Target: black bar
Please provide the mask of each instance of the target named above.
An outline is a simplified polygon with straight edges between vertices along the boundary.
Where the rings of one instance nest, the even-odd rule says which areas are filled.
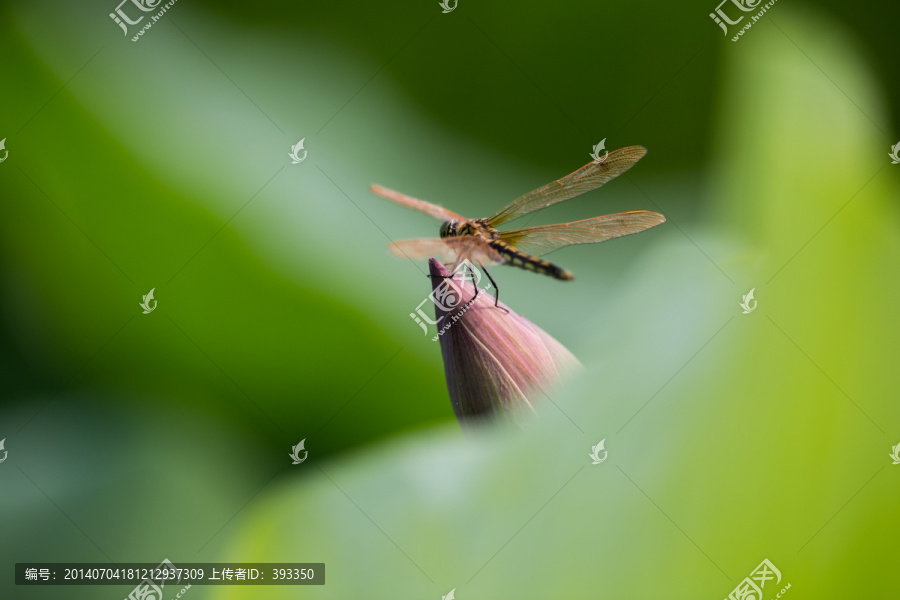
[[[180,563],[176,564],[165,561],[161,563],[15,563],[15,585],[35,586],[58,585],[150,585],[160,588],[190,585],[325,585],[325,563]],[[240,571],[242,579],[236,578]],[[226,572],[230,574],[230,578],[225,577]]]

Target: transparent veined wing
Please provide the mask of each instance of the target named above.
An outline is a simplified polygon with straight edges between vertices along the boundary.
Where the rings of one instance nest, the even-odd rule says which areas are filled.
[[[567,176],[536,189],[514,200],[488,219],[489,224],[494,227],[532,212],[572,198],[597,188],[625,172],[646,154],[646,149],[641,146],[630,146],[610,152],[606,159],[600,162],[593,161]]]
[[[373,193],[387,199],[409,208],[422,212],[442,221],[453,220],[465,220],[463,217],[440,206],[408,196],[399,192],[374,184],[369,187]]]
[[[479,264],[499,264],[505,262],[501,255],[480,238],[473,236],[460,236],[445,238],[424,238],[405,240],[394,242],[389,245],[389,251],[397,257],[416,260],[421,259],[436,258],[442,262],[451,263],[466,259]]]
[[[596,243],[623,236],[640,232],[666,222],[665,216],[656,212],[640,210],[605,215],[574,222],[519,229],[501,232],[501,240],[523,252],[538,256],[547,254],[565,246],[576,244]]]

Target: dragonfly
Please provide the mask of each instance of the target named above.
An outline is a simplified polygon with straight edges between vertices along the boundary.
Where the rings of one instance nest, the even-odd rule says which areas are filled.
[[[499,231],[496,227],[598,188],[630,169],[648,151],[642,146],[629,146],[612,151],[602,160],[595,160],[570,174],[518,197],[488,218],[468,219],[441,206],[403,194],[376,184],[369,187],[373,193],[411,209],[419,211],[442,221],[438,238],[421,238],[393,242],[388,246],[391,253],[401,258],[424,259],[433,257],[456,266],[466,259],[480,267],[494,286],[498,303],[499,290],[486,268],[486,264],[506,264],[562,280],[573,280],[571,272],[540,257],[569,245],[596,243],[640,232],[664,223],[667,219],[657,211],[637,210],[604,215],[573,222]]]

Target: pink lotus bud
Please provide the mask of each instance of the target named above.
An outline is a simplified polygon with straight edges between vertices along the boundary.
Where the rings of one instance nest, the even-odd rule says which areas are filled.
[[[535,325],[503,304],[495,305],[495,298],[482,289],[476,296],[471,271],[458,269],[452,278],[444,265],[432,257],[429,262],[438,331],[449,393],[454,410],[461,424],[470,423],[499,411],[511,416],[522,409],[533,410],[532,405],[550,387],[559,382],[564,375],[580,365],[576,358],[559,342]]]

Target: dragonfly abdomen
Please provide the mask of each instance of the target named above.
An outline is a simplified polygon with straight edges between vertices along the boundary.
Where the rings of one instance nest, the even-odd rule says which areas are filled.
[[[523,252],[501,241],[490,241],[489,243],[502,257],[507,264],[538,273],[544,274],[562,280],[573,280],[572,273],[545,260]]]

